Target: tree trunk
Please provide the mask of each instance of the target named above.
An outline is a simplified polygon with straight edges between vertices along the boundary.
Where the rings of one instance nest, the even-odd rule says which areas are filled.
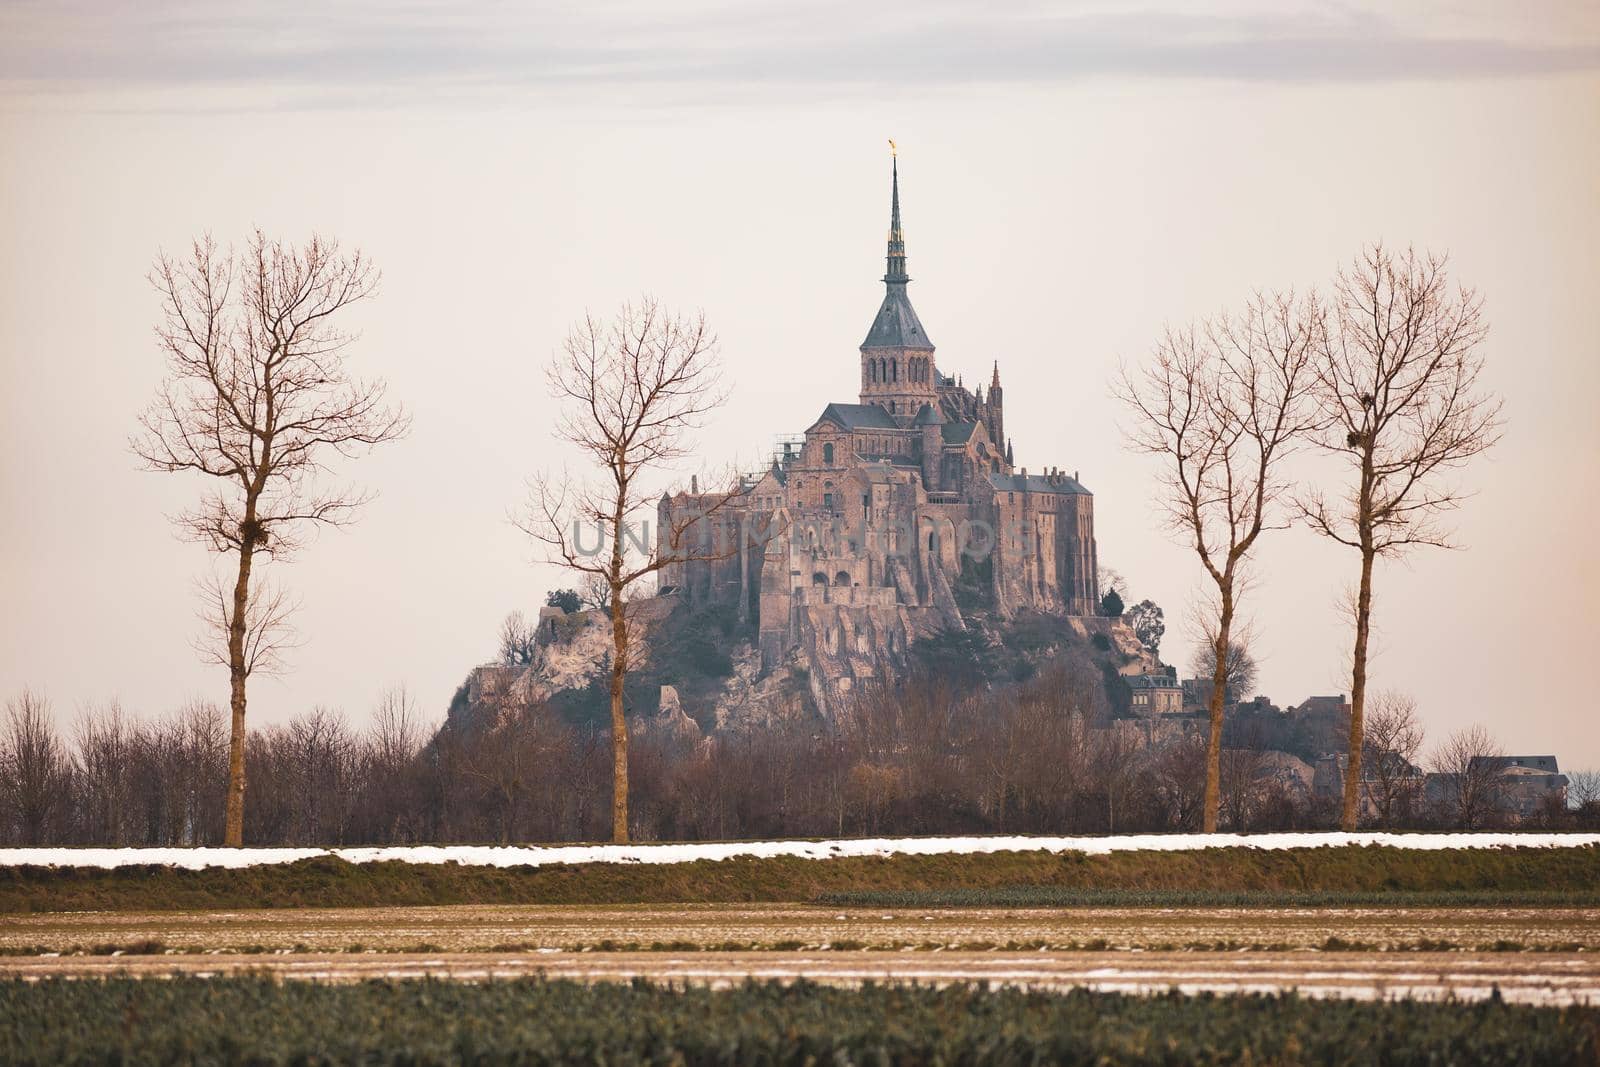
[[[245,657],[246,615],[249,602],[249,584],[253,561],[255,519],[253,501],[247,508],[245,521],[241,526],[241,543],[238,568],[228,632],[228,652],[231,720],[228,779],[226,798],[224,847],[242,848],[243,811],[245,788],[246,686],[248,667]]]
[[[1361,572],[1356,609],[1356,629],[1353,660],[1351,699],[1351,716],[1347,764],[1344,783],[1341,828],[1348,833],[1359,828],[1362,761],[1364,742],[1364,704],[1367,676],[1368,645],[1371,613],[1373,552],[1363,547]]]
[[[624,684],[627,671],[628,637],[621,588],[614,584],[612,588],[612,605],[613,657],[610,688],[613,767],[612,829],[614,842],[621,844],[629,841],[628,776],[628,738],[624,705]]]
[[[1231,589],[1224,587],[1221,591],[1221,606],[1214,648],[1215,662],[1213,674],[1213,688],[1210,698],[1202,829],[1206,833],[1217,833],[1220,798],[1220,758],[1226,697],[1228,657],[1233,609]]]

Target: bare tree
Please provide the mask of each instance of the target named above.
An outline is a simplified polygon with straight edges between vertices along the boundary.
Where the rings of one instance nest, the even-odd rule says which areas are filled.
[[[1226,658],[1221,672],[1225,685],[1225,702],[1238,702],[1246,699],[1255,691],[1258,675],[1258,665],[1249,649],[1249,643],[1242,637],[1228,640]],[[1204,619],[1203,624],[1203,639],[1195,653],[1194,670],[1197,677],[1215,680],[1218,674],[1217,665],[1218,649],[1210,619]]]
[[[86,841],[115,846],[127,844],[125,830],[132,812],[134,753],[140,741],[139,730],[124,714],[118,701],[113,700],[101,708],[87,707],[79,713],[74,732],[76,756],[74,763],[75,795],[80,829]]]
[[[1566,794],[1568,803],[1579,826],[1586,828],[1600,827],[1600,771],[1590,770],[1570,771]]]
[[[526,666],[533,662],[536,649],[536,628],[529,624],[521,611],[513,611],[503,620],[500,631],[499,658],[504,666]]]
[[[1569,803],[1580,809],[1592,804],[1600,804],[1600,771],[1592,770],[1570,771],[1567,791]]]
[[[1196,733],[1175,739],[1152,750],[1148,762],[1152,786],[1157,800],[1164,810],[1167,827],[1180,832],[1194,832],[1203,815],[1207,785],[1207,741]]]
[[[702,315],[691,319],[668,312],[648,298],[637,305],[624,305],[609,323],[588,316],[572,330],[547,372],[551,394],[565,406],[556,432],[603,472],[591,484],[541,475],[531,485],[529,507],[518,525],[547,549],[549,560],[602,583],[612,626],[610,701],[613,760],[612,839],[628,841],[628,738],[623,689],[631,663],[633,619],[627,607],[634,586],[669,565],[737,552],[737,545],[690,544],[689,527],[701,522],[710,531],[716,514],[741,492],[740,488],[696,496],[694,515],[677,521],[652,542],[648,535],[646,481],[689,455],[689,435],[723,400],[715,341]]]
[[[1136,796],[1148,777],[1144,763],[1148,754],[1140,749],[1131,735],[1114,727],[1095,731],[1095,744],[1091,771],[1097,780],[1106,800],[1106,828],[1109,833],[1116,833],[1121,819],[1125,819],[1130,799]]]
[[[579,610],[591,609],[609,612],[611,605],[609,582],[601,575],[591,573],[583,576],[578,590],[579,600]],[[636,595],[638,591],[629,591]]]
[[[1320,444],[1347,463],[1350,482],[1334,500],[1314,490],[1299,501],[1312,529],[1359,552],[1359,577],[1355,596],[1349,760],[1341,813],[1344,830],[1357,828],[1375,560],[1402,556],[1415,547],[1451,545],[1442,516],[1458,507],[1463,495],[1445,477],[1499,440],[1501,401],[1477,387],[1483,362],[1478,349],[1486,334],[1481,298],[1473,291],[1449,285],[1445,258],[1408,251],[1399,255],[1374,244],[1336,278],[1335,326],[1317,352],[1316,390],[1324,421]]]
[[[1473,726],[1458,731],[1447,738],[1434,755],[1433,765],[1442,787],[1439,799],[1445,817],[1463,829],[1480,829],[1499,816],[1504,795],[1505,758],[1503,749],[1482,726]]]
[[[306,527],[346,524],[366,497],[347,487],[331,488],[318,483],[334,455],[348,457],[403,435],[408,423],[404,412],[386,405],[384,384],[351,378],[343,358],[354,336],[335,325],[342,311],[374,294],[379,274],[359,252],[343,256],[334,242],[317,237],[298,248],[269,240],[256,230],[242,255],[219,251],[209,238],[194,242],[188,259],[159,258],[150,277],[163,302],[163,318],[156,331],[167,360],[167,374],[132,444],[135,452],[152,471],[199,473],[210,480],[203,500],[176,520],[181,532],[237,565],[208,600],[207,615],[219,630],[215,654],[226,661],[230,680],[231,733],[224,842],[235,847],[242,844],[246,684],[251,672],[276,667],[289,606],[281,593],[252,580],[256,557],[283,559],[297,546]]]
[[[1263,801],[1270,763],[1261,725],[1256,719],[1236,724],[1228,736],[1229,746],[1222,751],[1220,784],[1221,811],[1225,825],[1233,832],[1243,832],[1252,826]]]
[[[1313,425],[1307,393],[1312,380],[1312,361],[1324,328],[1324,316],[1314,297],[1256,295],[1241,312],[1164,336],[1150,365],[1137,375],[1125,368],[1117,391],[1134,419],[1127,438],[1133,450],[1158,457],[1163,465],[1159,503],[1175,535],[1195,551],[1216,591],[1207,630],[1215,650],[1202,823],[1205,833],[1217,829],[1226,663],[1242,584],[1242,570],[1263,531],[1287,525],[1275,512],[1288,490],[1281,472],[1282,463]]]
[[[369,746],[371,754],[380,768],[400,768],[416,756],[423,744],[423,726],[413,697],[405,686],[401,685],[383,691],[373,712],[369,735]]]
[[[65,748],[52,722],[48,701],[40,694],[24,689],[18,697],[7,702],[5,722],[0,730],[0,799],[14,821],[16,839],[23,845],[46,844],[54,834],[59,815],[69,801],[70,765]]]
[[[1376,694],[1365,734],[1364,787],[1367,799],[1381,827],[1392,828],[1398,820],[1414,814],[1420,799],[1421,778],[1415,762],[1423,744],[1424,732],[1416,711],[1416,701],[1408,695],[1392,692]]]

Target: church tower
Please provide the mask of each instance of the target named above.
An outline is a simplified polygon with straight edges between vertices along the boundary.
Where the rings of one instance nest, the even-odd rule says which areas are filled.
[[[938,409],[937,378],[934,362],[934,348],[909,300],[906,290],[910,280],[906,272],[905,244],[901,222],[896,158],[892,163],[892,193],[890,230],[888,235],[884,298],[861,349],[860,403],[881,405],[906,426],[925,403]]]

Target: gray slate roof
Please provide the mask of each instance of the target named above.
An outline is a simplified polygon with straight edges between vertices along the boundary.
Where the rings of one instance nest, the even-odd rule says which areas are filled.
[[[1063,474],[1053,481],[1043,475],[1000,474],[992,473],[987,476],[992,487],[1001,491],[1052,493],[1068,495],[1093,495],[1088,490],[1072,477]]]
[[[895,420],[882,406],[873,404],[859,404],[829,403],[816,421],[831,420],[850,430],[865,429],[899,429],[899,425]]]
[[[915,348],[932,350],[934,348],[909,300],[904,282],[887,282],[885,296],[861,348]]]
[[[970,440],[977,426],[977,422],[946,422],[941,427],[942,441],[947,444],[963,444]]]

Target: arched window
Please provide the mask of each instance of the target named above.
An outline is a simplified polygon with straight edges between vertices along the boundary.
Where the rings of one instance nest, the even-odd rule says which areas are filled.
[[[833,465],[835,461],[835,456],[834,445],[831,443],[825,443],[823,449],[823,457],[825,465]]]
[[[878,382],[878,372],[877,361],[869,360],[869,370],[871,381],[874,382]]]
[[[841,570],[836,573],[834,581],[834,585],[840,587],[848,587],[851,583],[849,572]]]
[[[812,584],[815,586],[828,586],[828,579],[826,574],[822,572],[814,572],[812,576]]]
[[[891,382],[899,382],[898,369],[898,358],[892,358],[890,364]]]
[[[935,549],[936,534],[931,530],[928,535],[928,551],[932,553]]]

